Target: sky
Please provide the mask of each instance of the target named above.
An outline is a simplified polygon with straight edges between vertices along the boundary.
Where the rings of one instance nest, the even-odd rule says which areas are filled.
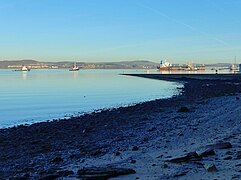
[[[27,59],[34,59],[40,61],[66,61],[103,62],[129,60],[147,60],[158,62],[163,59],[167,59],[173,63],[182,63],[186,62],[201,63],[234,62],[235,56],[237,57],[237,61],[241,63],[241,0],[120,0],[6,0],[0,0],[0,60]]]

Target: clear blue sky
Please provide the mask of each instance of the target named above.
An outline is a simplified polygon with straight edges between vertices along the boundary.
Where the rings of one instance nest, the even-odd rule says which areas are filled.
[[[161,59],[169,59],[174,63],[178,63],[190,61],[203,63],[222,62],[233,62],[236,55],[238,60],[241,64],[241,0],[2,0],[0,3],[0,60],[11,59],[34,59],[42,61],[55,61],[70,60],[91,62],[106,61],[137,60],[146,59],[158,62]]]

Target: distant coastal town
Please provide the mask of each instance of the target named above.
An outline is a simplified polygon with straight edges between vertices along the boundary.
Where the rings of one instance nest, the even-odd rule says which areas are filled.
[[[24,65],[31,69],[68,69],[73,66],[73,63],[76,63],[79,68],[84,69],[155,69],[161,65],[158,63],[146,60],[127,61],[113,62],[102,62],[96,63],[76,62],[69,61],[55,62],[44,62],[33,60],[2,60],[4,61],[0,61],[0,69],[18,69],[22,67]],[[216,64],[194,64],[198,66],[200,66],[200,65],[208,67],[228,68],[233,64],[229,63],[218,63]],[[173,64],[177,66],[179,64]]]
[[[143,61],[131,61],[111,62],[96,63],[76,62],[69,61],[59,62],[43,62],[32,60],[14,60],[10,61],[0,61],[0,69],[18,69],[22,67],[24,65],[31,69],[68,69],[73,66],[75,62],[79,68],[84,69],[150,69],[155,68],[160,64],[156,63],[142,60]]]

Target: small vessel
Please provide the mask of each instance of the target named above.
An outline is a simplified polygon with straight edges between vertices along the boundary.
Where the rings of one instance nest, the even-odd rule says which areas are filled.
[[[200,66],[193,66],[195,65],[188,63],[190,64],[178,65],[174,65],[170,63],[165,60],[164,62],[162,61],[161,60],[160,65],[161,66],[157,67],[160,71],[192,71],[205,70],[205,66],[204,65]]]
[[[26,71],[24,72],[29,71],[30,71],[30,68],[29,68],[24,65],[23,64],[21,69],[14,70],[17,71]]]
[[[230,66],[230,70],[233,71],[238,71],[239,69],[237,65],[238,64],[233,64]]]
[[[235,58],[235,64],[233,64],[230,66],[230,70],[233,71],[238,71],[239,69],[239,68],[236,62],[236,55]]]
[[[79,71],[79,67],[75,64],[77,63],[74,63],[73,67],[68,70],[71,71]]]

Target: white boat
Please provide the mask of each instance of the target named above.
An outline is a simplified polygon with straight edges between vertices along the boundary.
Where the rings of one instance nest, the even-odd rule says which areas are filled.
[[[237,65],[238,64],[233,64],[230,66],[230,70],[233,71],[238,71],[239,69]]]
[[[68,70],[71,71],[79,71],[79,67],[75,64],[77,63],[74,63],[73,67]]]
[[[29,68],[24,65],[23,65],[21,69],[14,70],[16,71],[26,71],[24,72],[29,71],[30,71],[30,68]]]

